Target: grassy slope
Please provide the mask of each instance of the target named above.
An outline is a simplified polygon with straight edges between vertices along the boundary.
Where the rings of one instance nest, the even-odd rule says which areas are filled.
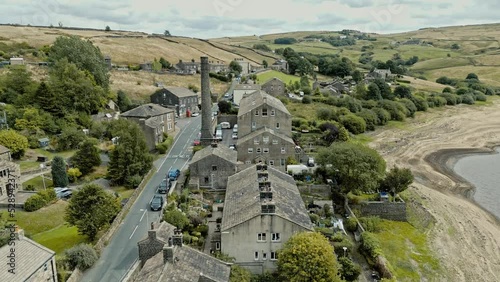
[[[271,70],[269,71],[263,72],[258,74],[257,77],[258,81],[256,81],[260,84],[262,84],[275,77],[279,78],[280,79],[286,84],[288,84],[291,80],[292,82],[299,81],[300,81],[300,77],[293,75],[286,74],[278,71]]]

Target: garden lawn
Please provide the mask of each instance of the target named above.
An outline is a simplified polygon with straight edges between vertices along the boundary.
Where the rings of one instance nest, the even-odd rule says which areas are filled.
[[[44,189],[44,185],[43,182],[45,182],[45,188],[51,187],[54,185],[53,184],[52,180],[46,177],[45,178],[44,180],[43,180],[41,175],[40,175],[22,183],[23,187],[25,187],[25,188],[29,185],[33,185],[31,186],[35,187],[35,191],[39,191]],[[45,175],[50,177],[50,173],[45,174]]]
[[[33,236],[32,235],[32,239],[38,243],[54,251],[59,255],[63,253],[65,250],[70,248],[80,243],[88,242],[86,236],[78,234],[78,230],[76,226],[70,226],[67,224],[62,224],[55,228],[45,232],[39,233]]]
[[[275,77],[279,78],[281,80],[286,84],[289,84],[290,81],[295,82],[295,81],[299,81],[300,83],[300,77],[293,75],[286,74],[278,71],[277,71],[272,70],[268,71],[257,74],[258,84],[263,84],[269,80]]]
[[[433,256],[428,246],[427,235],[415,228],[407,222],[401,222],[382,220],[381,225],[382,231],[375,234],[380,243],[383,254],[389,262],[394,270],[394,274],[397,281],[433,281],[440,274],[440,267],[438,259]]]

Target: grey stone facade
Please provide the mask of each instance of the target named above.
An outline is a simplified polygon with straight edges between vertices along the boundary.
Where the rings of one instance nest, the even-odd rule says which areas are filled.
[[[277,60],[270,66],[269,66],[271,69],[288,73],[289,71],[289,65],[287,61],[282,59],[278,60]]]
[[[22,185],[20,179],[21,173],[20,169],[20,165],[13,162],[7,160],[1,159],[0,162],[0,200],[2,202],[8,198],[8,191],[7,193],[8,185],[6,184],[12,183],[16,183],[12,188],[14,189],[14,193],[18,191],[22,190]],[[16,182],[12,182],[13,179]]]
[[[363,216],[377,216],[385,219],[397,221],[407,221],[406,206],[406,202],[384,202],[373,201],[369,202],[364,202],[359,205],[351,206],[356,209],[359,209]]]
[[[284,82],[278,78],[274,77],[266,82],[262,85],[262,90],[271,95],[275,97],[280,96],[284,96],[286,93],[286,86]]]
[[[186,116],[186,112],[188,111],[192,113],[199,111],[198,106],[199,103],[198,94],[186,88],[182,87],[166,87],[158,90],[150,96],[151,102],[152,103],[160,105],[164,107],[174,107],[178,116]]]
[[[226,189],[228,177],[232,175],[236,172],[237,164],[237,152],[223,145],[214,144],[214,145],[205,147],[205,148],[195,153],[189,165],[191,180],[197,179],[198,188]]]

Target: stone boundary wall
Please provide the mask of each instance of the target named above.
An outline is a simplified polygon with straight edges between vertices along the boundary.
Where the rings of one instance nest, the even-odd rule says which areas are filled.
[[[220,123],[225,122],[229,122],[231,126],[232,129],[234,125],[237,124],[238,118],[237,120],[237,115],[223,115],[219,114],[217,117],[217,121],[219,125]]]
[[[300,193],[308,193],[306,194],[321,196],[319,197],[331,198],[331,188],[329,185],[323,184],[319,184],[321,185],[299,185],[297,186],[299,190]]]
[[[406,202],[387,202],[371,201],[369,202],[364,202],[358,205],[353,205],[352,208],[359,210],[363,216],[377,216],[381,218],[390,220],[399,221],[407,221]]]
[[[82,271],[77,268],[75,268],[75,269],[66,281],[67,282],[77,282],[81,280],[83,275]]]

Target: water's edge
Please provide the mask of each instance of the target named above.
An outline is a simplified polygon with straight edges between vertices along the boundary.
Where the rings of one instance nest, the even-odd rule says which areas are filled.
[[[500,218],[484,207],[474,199],[474,195],[477,189],[477,187],[459,174],[455,172],[454,168],[456,163],[461,159],[465,157],[489,154],[498,154],[496,148],[500,147],[500,143],[495,143],[493,144],[489,144],[483,148],[458,148],[442,149],[432,153],[425,157],[424,160],[428,163],[437,171],[447,176],[456,183],[455,187],[452,187],[451,191],[457,194],[462,195],[492,216],[499,225],[500,223]],[[425,176],[423,178],[425,183]]]

